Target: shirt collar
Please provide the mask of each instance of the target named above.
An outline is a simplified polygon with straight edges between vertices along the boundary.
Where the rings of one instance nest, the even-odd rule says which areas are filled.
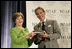
[[[46,18],[45,17],[44,22],[46,22]],[[41,23],[43,22],[41,21],[40,21]]]
[[[46,17],[44,20],[44,26],[46,23]],[[42,21],[40,21],[41,25],[42,27]]]

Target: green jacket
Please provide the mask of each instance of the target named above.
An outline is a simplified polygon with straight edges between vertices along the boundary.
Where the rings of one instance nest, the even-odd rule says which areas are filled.
[[[22,28],[22,29],[14,27],[15,28],[11,28],[10,30],[11,40],[12,38],[11,48],[27,48],[32,45],[32,39],[28,39],[27,40],[26,35],[30,33],[29,32],[27,28]]]

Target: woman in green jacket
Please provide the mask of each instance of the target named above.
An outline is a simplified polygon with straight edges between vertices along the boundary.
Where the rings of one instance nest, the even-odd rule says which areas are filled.
[[[21,13],[18,12],[16,13],[14,13],[13,18],[14,24],[15,22],[15,27],[11,28],[10,30],[11,40],[12,38],[11,48],[27,48],[32,45],[32,41],[33,43],[32,38],[29,38],[34,36],[34,32],[29,33],[28,29],[27,28],[23,28],[22,25],[24,21],[24,17],[22,13],[20,12]]]

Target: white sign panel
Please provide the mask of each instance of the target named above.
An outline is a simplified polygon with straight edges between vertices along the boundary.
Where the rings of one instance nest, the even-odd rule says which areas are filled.
[[[62,36],[61,37],[58,41],[60,49],[61,48],[70,48],[71,46],[71,1],[26,1],[26,19],[27,27],[31,33],[31,31],[33,31],[34,26],[39,22],[38,18],[36,16],[34,11],[37,7],[41,7],[45,10],[46,14],[46,18],[52,19],[56,19],[57,20],[60,27]],[[31,47],[29,48],[38,48],[38,46],[33,43]]]

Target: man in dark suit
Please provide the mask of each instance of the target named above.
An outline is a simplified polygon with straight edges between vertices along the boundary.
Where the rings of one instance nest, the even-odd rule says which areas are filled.
[[[35,13],[37,16],[37,17],[40,21],[38,24],[34,26],[34,30],[37,32],[41,32],[45,34],[39,34],[35,35],[34,42],[37,46],[38,44],[38,48],[58,48],[59,47],[57,41],[58,37],[59,39],[61,35],[61,32],[56,20],[50,20],[45,18],[45,12],[43,8],[39,7],[35,9]]]

